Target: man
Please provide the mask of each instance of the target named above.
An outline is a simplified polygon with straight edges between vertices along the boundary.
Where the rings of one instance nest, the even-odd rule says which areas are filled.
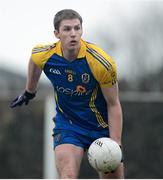
[[[12,101],[11,106],[12,108],[26,104],[35,97],[37,85],[42,71],[42,69],[51,82],[54,88],[55,99],[57,108],[56,109],[57,113],[54,119],[55,126],[53,135],[54,139],[54,149],[57,169],[60,178],[78,178],[80,166],[85,149],[87,149],[94,140],[100,137],[109,137],[116,141],[121,146],[122,122],[122,112],[120,102],[119,103],[117,77],[115,63],[103,50],[96,46],[81,39],[83,31],[82,26],[82,18],[76,11],[69,9],[59,11],[55,16],[54,21],[54,34],[59,40],[58,42],[50,45],[38,46],[33,48],[31,57],[29,62],[27,82],[26,85],[25,92]],[[120,166],[114,173],[99,174],[101,178],[123,178],[123,163]]]

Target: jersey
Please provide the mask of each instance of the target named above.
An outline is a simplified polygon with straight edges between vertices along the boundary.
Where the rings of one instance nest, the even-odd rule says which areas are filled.
[[[116,66],[114,60],[102,50],[102,49],[91,43],[89,43],[81,39],[80,42],[80,48],[79,53],[77,59],[70,62],[63,57],[61,49],[61,42],[59,41],[56,43],[50,45],[38,46],[34,47],[32,51],[32,59],[35,64],[44,71],[45,74],[51,82],[54,88],[55,99],[56,103],[56,108],[57,114],[55,120],[55,124],[58,129],[69,129],[70,125],[74,130],[79,131],[82,129],[86,129],[88,131],[93,130],[97,130],[108,129],[108,115],[106,102],[102,93],[101,88],[108,87],[112,87],[116,83],[117,79]]]

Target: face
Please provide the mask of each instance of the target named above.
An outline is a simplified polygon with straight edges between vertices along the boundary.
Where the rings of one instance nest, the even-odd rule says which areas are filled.
[[[79,48],[80,46],[80,41],[82,34],[82,27],[80,22],[79,19],[71,19],[69,20],[62,20],[60,24],[59,31],[55,30],[57,31],[54,32],[56,37],[59,39],[60,39],[61,43],[62,49],[67,50],[74,50]]]

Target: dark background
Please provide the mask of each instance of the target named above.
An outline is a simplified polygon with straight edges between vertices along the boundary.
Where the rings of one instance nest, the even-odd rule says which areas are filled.
[[[0,178],[43,178],[43,137],[44,105],[44,100],[36,100],[31,102],[29,106],[12,110],[7,110],[9,101],[0,100],[0,112],[1,116],[0,125]],[[122,99],[122,105],[124,117],[123,145],[125,169],[125,174],[126,178],[163,178],[163,173],[162,169],[163,165],[163,158],[162,154],[163,150],[163,146],[162,142],[163,132],[162,128],[163,126],[163,110],[162,112],[163,102],[149,102],[123,101]],[[86,155],[85,155],[80,175],[80,178],[98,178],[97,173],[89,166]]]

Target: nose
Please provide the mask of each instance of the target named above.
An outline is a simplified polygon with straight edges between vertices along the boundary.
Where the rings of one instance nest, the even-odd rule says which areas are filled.
[[[76,33],[73,27],[71,30],[71,36],[74,36],[72,37],[76,36]]]

